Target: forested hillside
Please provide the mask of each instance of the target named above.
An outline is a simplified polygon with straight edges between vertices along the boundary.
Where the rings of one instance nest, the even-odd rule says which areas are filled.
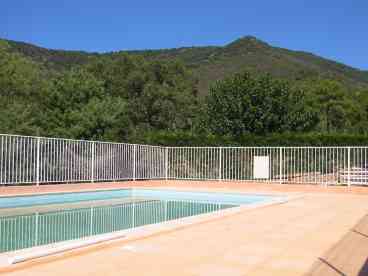
[[[50,50],[30,44],[12,41],[8,41],[11,51],[19,53],[37,62],[41,62],[49,69],[57,70],[68,69],[76,65],[82,65],[100,58],[109,56],[112,57],[125,53],[143,57],[147,60],[155,60],[162,61],[179,60],[192,70],[198,78],[198,84],[199,90],[204,94],[208,93],[209,86],[212,82],[245,70],[257,73],[268,73],[275,77],[280,77],[292,80],[323,78],[335,79],[351,87],[359,87],[368,85],[368,72],[359,70],[343,64],[320,57],[306,52],[294,51],[282,48],[274,47],[254,37],[246,36],[228,44],[222,47],[215,46],[201,47],[191,47],[170,49],[135,51],[124,51],[100,54],[77,51]]]
[[[334,144],[355,143],[364,144],[367,136],[368,102],[368,73],[306,53],[292,51],[273,47],[252,37],[246,37],[223,47],[197,47],[165,50],[121,52],[102,54],[54,50],[50,50],[19,42],[0,41],[0,132],[20,134],[167,144],[258,144],[266,143],[291,144],[326,143]]]

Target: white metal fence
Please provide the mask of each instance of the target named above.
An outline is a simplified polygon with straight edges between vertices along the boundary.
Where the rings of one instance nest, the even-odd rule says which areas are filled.
[[[90,181],[106,181],[148,179],[214,180],[262,181],[284,183],[339,184],[355,184],[364,185],[368,184],[368,147],[165,147],[91,141],[8,135],[0,135],[0,184],[79,182]]]
[[[95,181],[130,180],[141,179],[157,179],[164,178],[165,174],[165,148],[151,146],[128,144],[51,138],[18,136],[12,135],[0,135],[0,184],[53,183]]]
[[[169,178],[175,179],[220,180],[259,181],[286,183],[337,184],[368,184],[368,147],[200,147],[196,148],[190,147],[178,147],[176,148],[169,148]]]

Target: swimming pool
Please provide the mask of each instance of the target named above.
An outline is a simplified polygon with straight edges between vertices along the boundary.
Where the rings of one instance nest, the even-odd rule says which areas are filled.
[[[221,210],[244,205],[251,205],[274,201],[278,197],[264,195],[183,191],[169,190],[131,189],[88,192],[49,194],[28,196],[6,197],[0,198],[0,252],[5,252],[82,238],[134,228],[145,225],[154,224]]]

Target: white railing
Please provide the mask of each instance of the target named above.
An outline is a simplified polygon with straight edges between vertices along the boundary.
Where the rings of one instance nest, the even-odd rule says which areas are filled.
[[[165,148],[152,146],[117,143],[52,138],[5,135],[0,134],[0,184],[53,183],[78,182],[111,181],[141,179],[159,179],[165,177],[164,161],[165,155]]]
[[[8,135],[0,134],[0,184],[84,182],[153,179],[210,180],[235,181],[261,181],[283,183],[337,184],[357,184],[364,185],[368,184],[368,147],[165,147],[118,143],[51,138]]]
[[[168,176],[170,179],[215,180],[260,181],[284,183],[325,184],[358,184],[363,185],[368,184],[368,147],[173,147],[169,149],[169,171]]]

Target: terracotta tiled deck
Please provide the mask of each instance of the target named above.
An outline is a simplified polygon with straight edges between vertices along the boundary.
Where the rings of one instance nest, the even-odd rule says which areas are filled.
[[[156,234],[143,239],[113,242],[27,262],[13,266],[11,270],[3,271],[7,275],[69,275],[189,275],[303,275],[308,272],[314,275],[340,275],[346,271],[347,275],[358,275],[366,261],[366,225],[368,221],[361,220],[368,212],[368,187],[332,187],[231,182],[215,182],[156,181],[142,182],[55,185],[35,187],[0,187],[0,195],[27,194],[37,192],[53,192],[119,188],[124,187],[159,187],[187,189],[223,190],[244,192],[298,194],[303,196],[285,203],[251,210],[247,210],[222,218],[181,228],[174,231]],[[343,265],[343,255],[352,243],[361,250],[349,250],[359,255]],[[330,261],[339,270],[332,270],[330,274],[323,274],[322,265],[318,262],[323,258]],[[351,229],[357,229],[364,234],[351,242],[345,242]],[[354,227],[360,221],[358,228]]]
[[[0,186],[0,196],[40,193],[67,192],[95,190],[102,189],[118,189],[130,187],[173,187],[186,188],[219,189],[234,190],[254,192],[268,192],[291,193],[322,193],[347,194],[368,195],[368,187],[358,186],[353,186],[349,187],[345,186],[302,185],[300,184],[284,184],[257,182],[222,181],[185,181],[171,180],[167,181],[163,180],[152,180],[150,181],[137,181],[115,182],[91,183],[69,184],[42,185],[38,186],[33,185],[17,186]]]

